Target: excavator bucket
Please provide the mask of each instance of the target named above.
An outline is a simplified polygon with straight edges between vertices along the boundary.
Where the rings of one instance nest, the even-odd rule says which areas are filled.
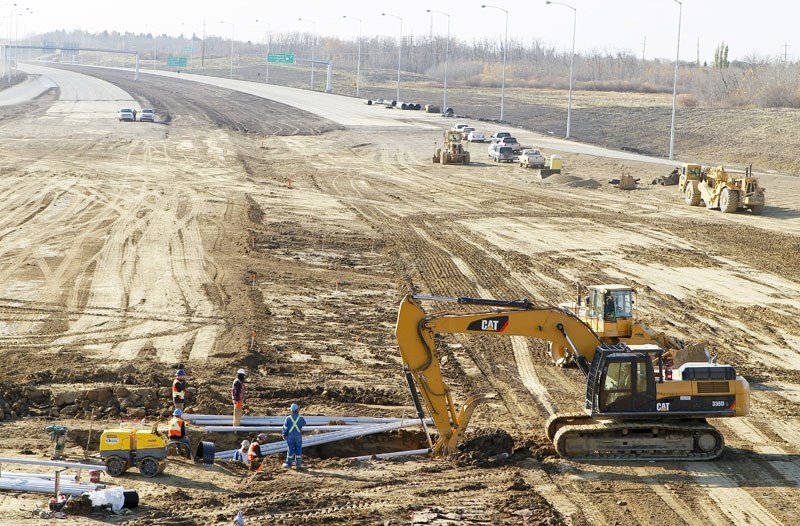
[[[495,394],[489,394],[485,395],[478,395],[470,396],[463,405],[457,416],[456,426],[451,429],[451,433],[449,437],[439,437],[432,451],[432,455],[446,455],[455,449],[461,436],[466,429],[473,413],[476,407],[481,403],[488,399],[494,398]]]

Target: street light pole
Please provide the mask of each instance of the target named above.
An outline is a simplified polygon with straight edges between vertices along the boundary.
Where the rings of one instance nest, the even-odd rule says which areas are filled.
[[[400,100],[400,80],[401,64],[402,50],[403,28],[402,30],[403,23],[403,19],[396,15],[388,13],[382,13],[382,16],[388,16],[393,17],[398,19],[400,23],[400,33],[398,45],[398,58],[397,81],[397,87],[396,100],[399,104]]]
[[[312,54],[311,58],[312,62],[311,67],[311,90],[313,91],[314,72],[315,66],[314,60],[315,60],[316,35],[316,22],[312,20],[302,18],[298,18],[299,21],[303,21],[308,22],[312,24]]]
[[[231,34],[230,67],[230,73],[229,78],[232,79],[233,71],[233,67],[234,45],[234,31],[235,27],[233,22],[221,21],[220,23],[224,24],[227,23],[231,25]]]
[[[675,65],[673,91],[671,127],[670,134],[669,160],[673,160],[674,156],[674,147],[676,118],[676,103],[677,81],[679,60],[680,46],[681,19],[682,15],[682,2],[679,0],[674,0],[679,6],[678,32],[677,35],[677,48]]]
[[[268,84],[269,82],[269,57],[271,45],[271,24],[264,22],[267,26],[267,54],[265,79],[265,83]],[[261,23],[257,18],[254,22]]]
[[[348,18],[359,21],[359,27],[358,50],[357,68],[356,91],[356,96],[359,97],[360,95],[360,77],[361,55],[362,27],[362,19],[346,15],[342,17],[346,19]]]
[[[442,112],[446,113],[447,109],[447,77],[448,65],[449,51],[450,29],[450,15],[447,13],[441,11],[428,9],[427,12],[432,13],[437,13],[447,16],[447,36],[445,58],[444,80],[443,99],[443,103]]]
[[[559,5],[569,8],[573,11],[572,49],[570,63],[569,85],[568,100],[568,109],[566,131],[565,138],[570,139],[571,121],[571,107],[572,99],[573,77],[574,66],[575,46],[577,11],[574,7],[563,3],[547,0],[546,3],[548,5],[552,4]]]
[[[501,94],[500,121],[504,123],[504,103],[505,81],[505,75],[507,52],[508,21],[508,16],[509,14],[507,10],[496,6],[483,4],[481,8],[491,8],[499,10],[505,13],[505,37],[503,49],[503,60],[502,73]]]

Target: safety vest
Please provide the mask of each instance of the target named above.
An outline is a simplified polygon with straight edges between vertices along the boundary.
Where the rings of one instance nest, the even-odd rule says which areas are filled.
[[[185,434],[185,425],[184,421],[180,418],[176,416],[171,419],[169,423],[168,436],[171,439],[177,439],[182,438]]]
[[[299,414],[295,420],[291,415],[286,418],[284,423],[283,430],[283,434],[287,435],[293,432],[302,433],[302,428],[305,424],[305,420]]]
[[[261,444],[257,441],[254,441],[249,445],[247,457],[251,463],[256,457],[261,457],[260,452],[260,448]]]
[[[180,380],[176,378],[173,382],[172,387],[172,391],[173,397],[181,400],[185,400],[185,381]]]

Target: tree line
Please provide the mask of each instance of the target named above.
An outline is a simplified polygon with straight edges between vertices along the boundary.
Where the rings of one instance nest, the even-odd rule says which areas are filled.
[[[753,56],[741,61],[728,61],[728,44],[722,42],[717,46],[712,63],[683,61],[679,66],[678,83],[679,103],[685,106],[728,107],[800,107],[800,71],[797,64]],[[467,41],[435,35],[403,35],[399,64],[403,73],[434,81],[443,80],[446,50],[448,85],[496,87],[500,85],[503,56],[503,39],[483,37]],[[596,50],[575,55],[573,90],[583,90],[652,93],[672,93],[675,62],[656,59],[643,60],[629,51]],[[228,38],[214,36],[203,39],[196,34],[182,35],[121,33],[116,31],[91,33],[82,30],[50,32],[31,39],[114,49],[139,50],[141,59],[164,61],[169,56],[186,56],[191,52],[194,56],[195,67],[207,59],[230,57],[231,44]],[[359,57],[359,42],[355,39],[313,35],[305,32],[267,34],[261,41],[234,41],[234,56],[237,63],[264,59],[266,53],[293,53],[298,57],[331,60],[336,69],[355,71]],[[547,45],[534,38],[526,41],[513,38],[508,41],[506,57],[506,85],[510,88],[567,89],[569,81],[570,53]],[[361,39],[361,74],[372,71],[396,72],[398,57],[398,39],[390,36],[370,36]]]

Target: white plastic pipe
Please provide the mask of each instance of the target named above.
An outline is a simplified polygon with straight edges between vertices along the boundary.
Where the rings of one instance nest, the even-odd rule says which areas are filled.
[[[417,418],[394,418],[372,417],[332,416],[311,416],[303,415],[308,425],[326,425],[332,422],[350,424],[373,424],[388,423],[406,420],[411,420]],[[285,420],[286,416],[251,416],[242,416],[241,424],[278,425],[282,425]],[[232,416],[226,415],[189,414],[185,413],[181,416],[185,421],[204,423],[209,420],[217,420],[224,424],[232,421]]]
[[[53,494],[55,490],[55,482],[41,479],[13,479],[4,477],[0,482],[0,489],[5,490],[28,492]],[[67,495],[80,495],[85,492],[92,491],[105,487],[105,484],[92,484],[68,483],[61,482],[59,488],[60,493]]]
[[[427,454],[431,453],[431,449],[426,448],[424,449],[410,450],[406,451],[386,453],[353,457],[348,457],[349,459],[362,460],[368,460],[374,458],[390,458],[423,454]]]
[[[5,463],[27,464],[48,466],[53,467],[71,468],[80,469],[87,469],[101,471],[107,471],[106,465],[100,464],[79,463],[56,461],[51,461],[4,457],[0,457],[0,464]]]
[[[9,471],[0,472],[0,479],[6,478],[23,479],[41,479],[46,480],[55,479],[55,474],[53,473],[48,474],[38,473],[17,472]],[[69,482],[77,480],[77,475],[68,475],[63,472],[60,476],[60,480]]]
[[[204,432],[254,432],[277,433],[281,433],[284,426],[215,426],[211,425],[203,427]],[[346,429],[352,429],[369,426],[363,425],[308,425],[303,427],[303,431],[334,431]]]
[[[353,428],[339,431],[333,431],[323,434],[304,437],[303,442],[303,447],[307,447],[374,434],[394,430],[419,424],[419,421],[409,421],[403,422],[397,422],[385,424],[379,424],[364,426],[353,426]],[[285,441],[281,441],[260,446],[262,454],[266,455],[284,452],[288,449]],[[214,458],[223,460],[232,458],[235,450],[228,450],[216,454]]]

